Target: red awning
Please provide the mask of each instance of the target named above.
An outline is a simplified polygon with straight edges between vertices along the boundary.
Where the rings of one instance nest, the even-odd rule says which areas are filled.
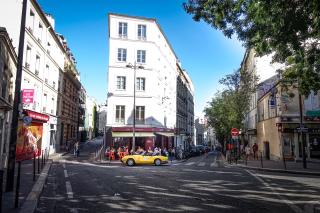
[[[44,122],[47,122],[49,120],[49,116],[47,115],[36,112],[29,110],[25,110],[26,115],[32,118],[32,119]]]

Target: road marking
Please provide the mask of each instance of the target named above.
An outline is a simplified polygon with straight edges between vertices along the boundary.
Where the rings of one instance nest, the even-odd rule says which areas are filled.
[[[217,163],[215,162],[214,162],[210,164],[210,167],[217,167]]]
[[[66,181],[66,187],[67,195],[69,199],[73,199],[73,193],[70,181]]]
[[[265,181],[257,175],[253,173],[248,170],[245,169],[245,171],[251,175],[264,185],[264,186],[270,190],[276,195],[285,203],[295,212],[298,213],[302,213],[305,212],[298,207],[299,206],[294,205],[292,201],[286,199],[278,192]]]
[[[205,162],[201,162],[197,165],[200,166],[205,166],[206,163]]]
[[[68,174],[66,169],[65,168],[64,173],[65,178],[68,178]]]
[[[185,165],[190,166],[196,163],[194,162],[188,162],[190,163],[186,163]]]

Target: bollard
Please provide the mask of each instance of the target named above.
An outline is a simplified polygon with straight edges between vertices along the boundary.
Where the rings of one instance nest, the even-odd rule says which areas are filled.
[[[43,149],[41,152],[41,171],[43,168]]]
[[[40,155],[38,151],[38,165],[37,170],[38,168],[38,174],[40,174]]]
[[[261,161],[261,168],[263,168],[263,163],[262,152],[260,152],[261,159],[260,157]]]
[[[1,168],[0,170],[0,213],[2,213],[2,203],[3,189],[3,174],[4,172]]]
[[[21,161],[18,161],[18,170],[16,182],[16,186],[15,197],[15,206],[13,207],[18,208],[19,202],[19,195],[20,185],[20,181],[21,165]]]
[[[35,176],[36,170],[35,172],[36,168],[35,170],[36,164],[36,155],[34,151],[33,154],[33,181],[35,181]]]

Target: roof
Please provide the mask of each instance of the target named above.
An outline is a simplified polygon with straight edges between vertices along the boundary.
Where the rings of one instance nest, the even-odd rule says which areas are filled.
[[[138,16],[133,16],[122,14],[113,13],[109,13],[108,16],[109,17],[108,20],[108,26],[109,38],[110,36],[110,16],[115,16],[129,18],[144,20],[148,21],[155,22],[158,27],[160,31],[164,37],[170,48],[174,55],[175,55],[176,59],[178,59],[178,58],[173,48],[165,34],[161,27],[155,18],[150,18]]]
[[[6,42],[8,49],[9,53],[14,61],[15,64],[17,64],[17,55],[12,44],[11,40],[7,31],[6,28],[2,27],[0,27],[0,37],[3,37]]]

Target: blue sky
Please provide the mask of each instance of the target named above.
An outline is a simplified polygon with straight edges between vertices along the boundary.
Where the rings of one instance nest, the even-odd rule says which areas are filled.
[[[106,101],[107,79],[108,55],[108,18],[107,14],[110,12],[152,18],[156,18],[174,49],[181,62],[184,69],[186,69],[192,79],[195,89],[195,111],[196,115],[202,112],[207,101],[209,101],[219,87],[218,80],[239,67],[244,53],[244,49],[236,39],[229,39],[223,36],[221,32],[214,29],[205,23],[193,21],[191,16],[184,11],[182,6],[183,0],[37,0],[44,11],[51,14],[55,19],[56,24],[55,28],[57,32],[63,34],[66,38],[71,49],[75,56],[78,63],[77,66],[81,76],[81,80],[89,95],[95,97],[99,104]]]

